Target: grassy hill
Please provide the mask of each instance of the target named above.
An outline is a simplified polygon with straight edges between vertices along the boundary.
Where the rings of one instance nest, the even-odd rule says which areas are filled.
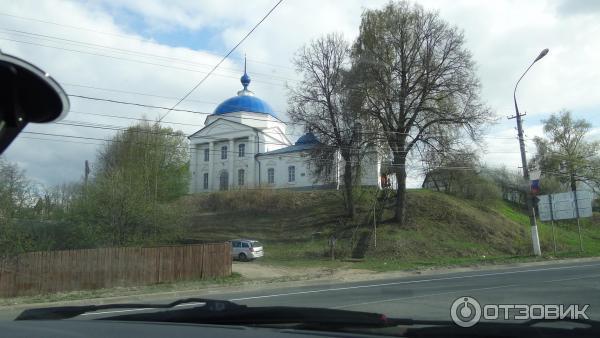
[[[340,195],[335,191],[312,191],[302,192],[280,191],[249,191],[227,192],[190,196],[184,202],[190,212],[186,233],[188,240],[225,240],[243,237],[261,240],[265,245],[265,263],[291,265],[321,265],[329,266],[350,265],[354,267],[382,270],[439,265],[463,264],[523,259],[531,254],[530,228],[528,218],[518,207],[502,201],[494,201],[485,205],[474,201],[457,198],[446,194],[423,190],[412,190],[408,192],[407,223],[403,228],[391,221],[392,211],[386,209],[377,228],[377,243],[376,247],[370,211],[374,195],[374,191],[366,191],[359,197],[358,215],[354,221],[343,221]],[[580,256],[577,229],[574,222],[556,223],[557,256]],[[582,221],[585,255],[600,255],[600,217],[595,214],[595,218]],[[545,256],[554,256],[551,225],[539,222],[542,249]],[[337,237],[335,262],[329,258],[328,239],[332,233]],[[365,244],[363,258],[352,263],[348,262],[359,245]]]

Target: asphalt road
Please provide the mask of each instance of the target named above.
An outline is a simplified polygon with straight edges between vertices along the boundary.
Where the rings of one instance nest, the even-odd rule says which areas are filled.
[[[330,284],[283,288],[232,292],[206,295],[199,291],[198,296],[216,299],[225,299],[253,306],[284,305],[335,308],[383,313],[391,317],[450,320],[450,308],[453,301],[461,296],[469,296],[484,304],[590,304],[586,313],[590,319],[600,320],[600,260],[587,262],[551,264],[546,265],[515,268],[505,268],[401,278],[365,282]],[[79,317],[83,319],[90,319],[102,316],[124,313],[123,310],[109,311]],[[13,310],[0,310],[0,320],[12,319],[17,313]],[[129,313],[138,311],[125,310]]]

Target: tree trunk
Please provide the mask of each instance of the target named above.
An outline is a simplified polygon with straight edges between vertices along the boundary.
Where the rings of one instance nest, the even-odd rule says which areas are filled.
[[[352,163],[349,155],[345,157],[344,174],[344,189],[346,210],[348,217],[353,218],[355,213],[355,208],[353,198],[353,191],[352,170]]]
[[[400,157],[399,159],[394,161],[395,168],[395,172],[397,183],[397,191],[395,205],[395,213],[394,220],[399,223],[400,226],[404,226],[405,222],[406,196],[406,178],[407,178],[405,165],[406,161],[406,157]]]
[[[432,179],[433,182],[436,190],[438,192],[440,192],[440,188],[436,179]]]

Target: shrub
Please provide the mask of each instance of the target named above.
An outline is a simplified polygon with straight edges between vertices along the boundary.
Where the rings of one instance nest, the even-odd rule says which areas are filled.
[[[487,202],[500,199],[502,197],[502,193],[499,187],[497,186],[491,181],[481,177],[476,177],[470,183],[465,186],[461,195],[465,198],[477,201],[483,202]]]
[[[223,211],[246,212],[255,214],[262,213],[278,213],[296,209],[306,204],[307,200],[306,195],[310,193],[301,193],[283,190],[258,189],[254,190],[250,190],[228,191],[216,192],[194,196],[193,203],[198,206],[201,210],[206,210],[219,212]]]

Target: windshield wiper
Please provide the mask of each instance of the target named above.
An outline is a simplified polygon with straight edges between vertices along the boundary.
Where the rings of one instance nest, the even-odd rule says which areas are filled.
[[[104,310],[117,309],[137,309],[141,310],[152,309],[171,309],[167,311],[147,312],[98,318],[98,320],[167,322],[187,323],[216,324],[239,325],[250,324],[255,325],[278,324],[291,324],[314,325],[332,327],[383,327],[398,324],[388,320],[384,314],[322,308],[279,306],[251,307],[224,300],[217,300],[198,298],[188,298],[165,304],[114,304],[41,308],[24,310],[15,320],[45,320],[73,318],[82,314]],[[176,309],[178,305],[199,303],[194,308]]]
[[[72,318],[82,314],[104,310],[117,309],[168,309],[168,311],[147,312],[98,318],[98,320],[164,322],[231,325],[264,325],[297,324],[298,328],[311,329],[375,328],[383,328],[399,326],[409,326],[406,336],[435,337],[440,335],[457,336],[471,335],[480,336],[483,332],[491,337],[504,336],[518,336],[518,333],[527,333],[533,336],[559,336],[567,334],[571,336],[600,336],[600,323],[593,321],[560,321],[564,326],[560,328],[540,327],[536,325],[554,322],[550,320],[533,320],[528,322],[516,323],[482,322],[471,328],[461,328],[450,321],[440,320],[419,320],[399,318],[388,318],[382,314],[323,308],[279,306],[252,307],[228,301],[199,298],[188,298],[165,304],[137,304],[133,303],[39,308],[25,310],[15,320],[47,320]],[[585,328],[570,327],[569,323],[587,324]],[[199,305],[192,308],[178,309],[176,307],[186,305]]]
[[[232,302],[200,298],[187,298],[164,304],[128,303],[95,305],[73,306],[50,307],[29,309],[23,311],[15,320],[34,320],[67,319],[76,317],[83,314],[97,311],[115,309],[137,309],[141,310],[148,309],[167,309],[186,304],[193,304],[195,303],[202,304],[209,309],[220,311],[242,306]]]

